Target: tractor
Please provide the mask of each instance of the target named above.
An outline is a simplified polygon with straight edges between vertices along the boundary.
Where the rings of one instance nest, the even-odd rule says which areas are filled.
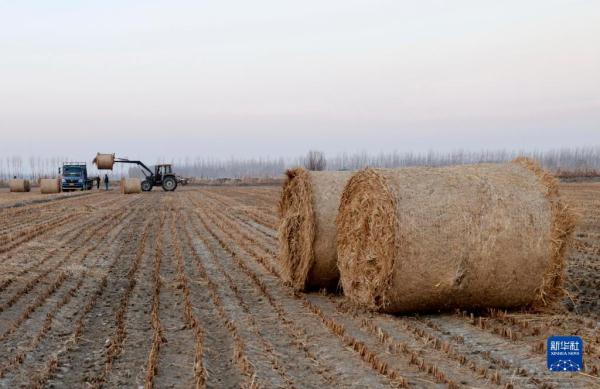
[[[171,164],[159,164],[155,166],[155,170],[154,172],[141,161],[131,160],[121,158],[117,158],[113,161],[116,163],[137,164],[143,169],[142,171],[146,177],[141,183],[141,189],[146,192],[151,191],[154,186],[162,186],[164,191],[173,191],[177,188],[178,182],[178,177],[173,173]]]

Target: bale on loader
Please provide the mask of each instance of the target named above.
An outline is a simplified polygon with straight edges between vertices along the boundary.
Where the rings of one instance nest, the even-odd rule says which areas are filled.
[[[30,188],[31,189],[29,180],[21,179],[11,179],[10,178],[9,183],[10,192],[30,192]]]
[[[368,308],[390,313],[424,310],[443,310],[454,308],[512,307],[549,304],[561,295],[565,253],[574,225],[574,219],[568,208],[559,200],[556,180],[528,159],[520,158],[511,163],[470,165],[436,168],[421,167],[390,170],[365,169],[351,178],[343,193],[337,222],[339,266],[344,293],[355,303]]]
[[[122,193],[126,194],[130,194],[141,193],[141,180],[138,178],[126,178],[121,180]]]
[[[61,192],[61,188],[60,181],[57,177],[52,179],[41,179],[40,182],[40,190],[42,194],[48,194],[59,193]]]
[[[94,158],[93,163],[97,165],[97,169],[108,169],[112,171],[115,160],[115,154],[105,154],[97,153],[96,157]]]
[[[318,171],[310,171],[300,168],[295,168],[287,171],[279,206],[279,213],[281,221],[278,233],[280,245],[280,258],[283,269],[283,278],[297,290],[325,288],[334,288],[338,285],[339,277],[339,271],[337,266],[336,229],[335,221],[337,214],[342,191],[347,181],[351,177],[351,172]]]

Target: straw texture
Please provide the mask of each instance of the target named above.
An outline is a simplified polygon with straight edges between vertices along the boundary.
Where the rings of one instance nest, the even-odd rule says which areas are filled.
[[[9,184],[10,192],[30,192],[30,184],[29,180],[21,179],[11,179],[10,181],[9,179]]]
[[[560,295],[565,252],[574,224],[569,210],[560,202],[554,179],[528,159],[518,159],[512,163],[469,165],[438,168],[423,167],[389,170],[363,170],[352,177],[343,193],[338,220],[338,250],[341,281],[345,294],[358,305],[390,313],[426,310],[444,310],[452,308],[511,307],[549,303]]]
[[[60,181],[57,177],[52,179],[41,179],[40,182],[40,192],[43,194],[48,194],[59,193],[61,192],[61,188]]]
[[[96,164],[97,168],[100,169],[105,169],[112,170],[113,168],[114,163],[115,159],[115,154],[105,154],[97,153],[96,157],[94,158],[93,163]]]
[[[291,284],[294,289],[299,290],[327,288],[331,289],[337,286],[339,279],[339,271],[337,267],[336,230],[335,223],[342,191],[351,174],[350,172],[334,172],[330,171],[314,172],[298,168],[287,171],[279,206],[279,212],[281,220],[279,229],[280,257],[284,273],[283,278]]]
[[[131,194],[140,193],[141,191],[141,180],[138,178],[126,178],[121,180],[122,193],[127,194]]]

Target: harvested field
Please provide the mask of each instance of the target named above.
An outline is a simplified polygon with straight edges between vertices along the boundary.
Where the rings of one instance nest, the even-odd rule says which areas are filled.
[[[277,205],[280,187],[190,187],[124,196],[117,191],[43,196],[45,202],[36,203],[36,194],[0,194],[0,207],[28,199],[33,202],[0,210],[0,387],[213,387],[224,388],[247,387],[363,387],[600,387],[600,280],[600,184],[561,184],[561,194],[583,216],[575,234],[575,246],[568,256],[566,284],[569,296],[556,311],[541,313],[491,310],[421,315],[398,315],[378,314],[355,309],[340,295],[322,293],[298,294],[283,283],[277,256]],[[581,335],[585,342],[585,372],[557,374],[546,371],[544,343],[549,335]]]
[[[84,195],[88,195],[92,192],[70,192],[51,194],[41,194],[38,186],[29,192],[19,193],[11,193],[8,188],[0,188],[0,209],[14,207],[19,207],[32,204],[46,202],[69,197],[74,197]]]

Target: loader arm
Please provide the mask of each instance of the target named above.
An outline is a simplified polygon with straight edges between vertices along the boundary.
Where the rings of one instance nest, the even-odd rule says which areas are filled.
[[[114,162],[116,163],[135,164],[139,165],[141,168],[148,172],[148,174],[145,173],[147,172],[143,172],[146,177],[151,177],[155,176],[151,169],[148,168],[143,162],[135,160],[130,160],[121,158],[117,158]]]

